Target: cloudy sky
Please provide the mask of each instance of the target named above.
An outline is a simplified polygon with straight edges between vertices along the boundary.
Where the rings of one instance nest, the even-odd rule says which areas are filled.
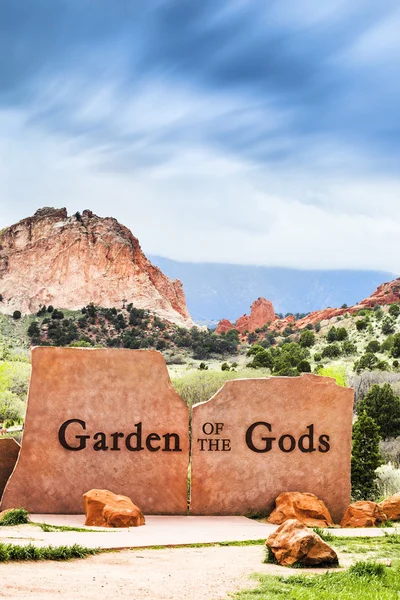
[[[366,268],[400,272],[400,10],[399,0],[329,0],[48,0],[0,0],[0,228],[29,215],[42,206],[66,206],[70,212],[89,208],[101,216],[115,216],[138,236],[145,252],[179,260],[220,262],[313,268]]]

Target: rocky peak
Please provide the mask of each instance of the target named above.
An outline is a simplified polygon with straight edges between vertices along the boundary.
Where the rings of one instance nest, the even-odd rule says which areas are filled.
[[[162,318],[183,326],[192,327],[193,323],[188,312],[182,285],[179,280],[172,281],[147,259],[142,251],[138,240],[129,229],[111,217],[101,218],[88,209],[69,217],[66,208],[59,209],[47,207],[40,209],[33,215],[2,231],[0,235],[0,292],[3,297],[0,312],[11,313],[16,310],[26,313],[36,312],[42,304],[52,304],[63,309],[79,309],[90,302],[103,307],[121,306],[123,301],[154,312]]]
[[[224,319],[217,325],[216,332],[219,333],[226,332],[230,329],[235,328],[241,333],[245,331],[252,332],[268,323],[273,322],[276,318],[275,312],[271,301],[267,300],[264,298],[259,298],[251,304],[251,308],[250,315],[242,315],[233,326],[228,320]]]

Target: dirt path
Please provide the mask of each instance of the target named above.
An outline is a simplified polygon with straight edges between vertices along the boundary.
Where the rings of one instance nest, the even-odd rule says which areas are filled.
[[[264,546],[227,547],[182,548],[158,550],[137,550],[106,553],[86,559],[59,563],[50,561],[34,563],[28,562],[0,564],[0,597],[22,600],[87,600],[109,599],[152,600],[217,600],[227,598],[229,593],[257,584],[248,577],[255,572],[274,574],[299,574],[300,570],[264,564]],[[320,569],[307,569],[307,573],[324,571]]]
[[[248,575],[265,567],[262,563],[264,551],[262,546],[252,547],[218,547],[154,550],[126,551],[103,554],[83,560],[60,563],[51,562],[31,563],[9,563],[0,565],[0,598],[7,598],[37,600],[92,600],[100,598],[130,598],[130,600],[181,600],[185,599],[214,600],[225,598],[229,592],[251,585]]]

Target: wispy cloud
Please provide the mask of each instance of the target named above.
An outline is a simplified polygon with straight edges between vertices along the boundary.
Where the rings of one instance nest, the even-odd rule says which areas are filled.
[[[5,225],[45,204],[68,206],[72,211],[88,207],[102,214],[114,214],[132,228],[147,251],[176,258],[308,267],[341,267],[382,268],[399,272],[400,178],[400,113],[398,109],[400,53],[398,2],[387,0],[374,4],[365,0],[321,2],[306,0],[199,2],[160,0],[144,2],[70,0],[62,3],[51,0],[4,0],[0,6],[0,146],[2,159],[0,169],[1,225]]]

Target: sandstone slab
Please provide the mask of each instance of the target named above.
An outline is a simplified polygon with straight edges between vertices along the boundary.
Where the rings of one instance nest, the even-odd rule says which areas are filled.
[[[115,494],[108,490],[91,490],[84,494],[84,505],[86,518],[85,523],[86,526],[110,527],[135,527],[145,525],[145,518],[141,511],[128,497]]]
[[[0,501],[8,480],[12,473],[18,458],[20,447],[18,443],[12,438],[0,438]]]
[[[159,352],[142,350],[98,349],[39,347],[32,350],[32,372],[21,452],[13,474],[8,483],[2,499],[2,509],[23,505],[31,513],[79,514],[83,508],[82,495],[91,489],[113,489],[128,497],[147,514],[185,514],[187,509],[187,474],[189,455],[188,422],[188,407],[172,387],[164,359]]]
[[[228,381],[210,401],[194,406],[192,420],[192,470],[191,513],[202,515],[229,515],[265,512],[269,514],[273,510],[275,500],[282,492],[293,491],[313,493],[325,503],[335,522],[339,522],[350,500],[350,469],[353,390],[337,386],[333,379],[311,375],[295,378],[281,377]]]
[[[266,544],[272,551],[277,562],[283,566],[290,566],[297,563],[301,563],[307,566],[326,565],[334,565],[338,563],[337,553],[326,543],[322,540],[320,536],[295,519],[290,519],[281,525],[278,530],[268,537]]]
[[[267,522],[279,525],[290,519],[296,519],[308,527],[326,527],[334,524],[329,511],[323,501],[318,498],[313,494],[296,492],[284,492],[277,497],[276,502],[276,507],[269,517]]]
[[[379,503],[379,507],[383,510],[389,520],[395,521],[400,520],[400,492],[399,492],[382,501],[384,502]]]
[[[375,527],[389,519],[382,509],[381,506],[371,501],[358,501],[349,505],[345,513],[341,522],[341,528]]]

